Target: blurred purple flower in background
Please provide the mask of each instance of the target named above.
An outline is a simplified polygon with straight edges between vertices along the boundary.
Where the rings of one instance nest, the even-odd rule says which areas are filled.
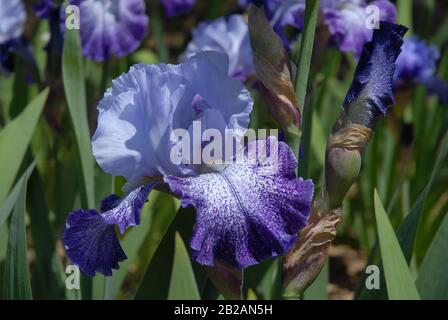
[[[320,0],[320,15],[322,19],[328,27],[331,34],[331,41],[343,52],[353,52],[357,58],[360,56],[364,44],[371,40],[373,33],[373,29],[367,28],[366,23],[368,16],[366,9],[370,5],[375,6],[379,9],[381,21],[391,22],[395,22],[396,18],[396,9],[393,3],[388,0],[380,0],[369,2],[362,0]],[[303,30],[305,10],[305,0],[266,0],[260,1],[240,0],[239,5],[245,6],[252,2],[264,5],[267,16],[275,30],[284,40],[286,47],[290,46],[289,42],[283,30],[284,27],[288,26],[296,28],[299,32]]]
[[[10,0],[6,1],[2,0],[4,1],[0,1],[0,44],[3,44],[13,39],[19,38],[23,33],[25,25],[26,19],[26,12],[22,0]]]
[[[11,0],[9,1],[0,1],[0,74],[8,75],[9,73],[13,71],[14,63],[14,57],[13,52],[27,48],[29,46],[21,39],[22,33],[23,35],[26,19],[26,12],[22,0]]]
[[[229,58],[229,75],[244,81],[255,72],[252,59],[252,52],[249,39],[248,26],[244,19],[241,15],[232,15],[226,18],[222,17],[210,22],[202,22],[192,32],[193,37],[187,47],[185,52],[181,56],[181,61],[185,61],[192,56],[201,51],[210,50],[226,53]]]
[[[429,94],[438,96],[442,103],[448,103],[448,84],[442,79],[436,77],[435,75],[437,67],[437,63],[440,57],[440,51],[436,46],[432,46],[415,36],[405,39],[403,50],[397,61],[397,69],[395,74],[394,83],[395,88],[398,89],[409,87],[418,84],[425,86],[428,90]]]
[[[172,17],[188,13],[193,7],[195,5],[196,1],[197,0],[161,0],[161,2],[165,9],[165,12],[168,17]]]
[[[102,170],[115,176],[124,176],[127,180],[127,195],[121,199],[114,195],[103,200],[100,212],[93,210],[76,210],[68,216],[64,242],[68,256],[85,274],[94,275],[96,270],[108,276],[126,256],[120,246],[114,227],[117,224],[121,233],[130,226],[139,224],[140,211],[151,189],[161,185],[168,187],[181,198],[183,206],[196,206],[197,216],[191,243],[195,259],[202,264],[212,266],[217,258],[235,267],[245,267],[259,262],[267,258],[284,254],[296,241],[298,232],[306,223],[311,207],[314,186],[310,180],[304,181],[295,177],[296,161],[292,152],[285,143],[276,144],[275,138],[257,142],[257,148],[249,148],[247,160],[217,168],[207,165],[189,168],[171,161],[170,155],[172,148],[179,142],[172,140],[171,133],[176,129],[184,129],[191,133],[194,120],[201,121],[202,129],[216,129],[222,133],[226,129],[233,129],[242,134],[246,131],[253,103],[250,94],[239,81],[228,75],[228,57],[224,54],[212,51],[199,53],[180,65],[136,65],[127,73],[116,79],[99,104],[98,127],[92,139],[93,153]],[[260,158],[259,152],[263,146],[272,144],[279,147],[273,151],[279,157]]]
[[[114,56],[118,58],[122,57],[134,51],[139,47],[147,32],[148,22],[149,19],[145,12],[145,4],[144,0],[113,0],[107,1],[85,0],[71,0],[70,4],[79,6],[80,12],[80,32],[83,50],[83,54],[89,58],[96,61],[103,61]]]
[[[360,56],[364,45],[372,39],[373,29],[367,28],[366,23],[369,14],[366,12],[367,4],[364,0],[328,0],[323,3],[324,7],[322,8],[325,21],[332,36],[332,40],[342,52],[353,52],[357,58]],[[387,0],[379,0],[368,3],[368,5],[376,6],[380,11],[380,21],[395,22],[396,18],[396,9],[394,5]]]

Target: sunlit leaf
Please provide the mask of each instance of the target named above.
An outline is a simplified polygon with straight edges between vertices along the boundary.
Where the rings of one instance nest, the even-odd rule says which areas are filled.
[[[49,90],[45,89],[31,102],[27,106],[23,112],[4,128],[0,132],[0,178],[0,203],[2,203],[13,184],[23,160],[30,141],[40,115],[48,96]]]

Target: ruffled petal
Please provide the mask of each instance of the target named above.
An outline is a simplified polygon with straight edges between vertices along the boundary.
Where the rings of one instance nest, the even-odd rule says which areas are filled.
[[[401,51],[401,46],[403,43],[403,35],[408,31],[406,27],[385,22],[381,22],[380,29],[375,30],[372,41],[365,45],[360,60],[356,69],[354,78],[343,105],[346,116],[351,122],[363,125],[367,127],[372,127],[377,116],[381,114],[385,114],[387,110],[394,102],[394,98],[392,85],[396,66],[395,62]]]
[[[367,29],[365,25],[366,15],[364,7],[354,3],[348,2],[341,7],[335,8],[326,8],[323,10],[325,19],[332,37],[332,41],[336,43],[339,49],[344,52],[353,52],[359,57],[363,48],[364,44],[370,40],[372,36],[372,30]]]
[[[233,129],[244,134],[249,122],[249,115],[252,109],[253,101],[249,93],[238,80],[231,78],[227,73],[228,61],[225,55],[221,53],[208,51],[199,53],[181,65],[138,65],[131,67],[130,71],[113,81],[112,88],[107,90],[98,107],[99,113],[97,129],[92,140],[93,153],[98,163],[104,171],[115,176],[123,176],[132,184],[145,177],[153,177],[163,175],[180,175],[183,171],[181,167],[174,165],[170,158],[170,154],[175,142],[170,139],[174,129],[189,129],[194,120],[200,120],[206,110],[213,110],[214,115],[219,114],[224,123],[218,130]],[[202,101],[200,111],[197,102],[198,98]]]
[[[228,128],[244,133],[248,126],[250,119],[250,113],[252,112],[253,102],[249,91],[245,89],[241,83],[230,77],[225,76],[228,64],[228,57],[222,53],[211,51],[199,52],[186,63],[180,65],[182,74],[188,82],[189,87],[190,87],[207,102],[210,107],[219,111],[228,125]]]
[[[164,178],[173,192],[181,196],[183,206],[193,205],[196,209],[197,216],[191,242],[194,257],[200,264],[213,266],[216,259],[224,260],[229,264],[238,268],[244,268],[269,258],[284,254],[291,248],[297,239],[297,233],[305,226],[310,212],[314,186],[311,180],[304,180],[295,177],[296,160],[292,152],[286,144],[277,142],[273,137],[266,141],[251,142],[245,152],[247,156],[222,170],[200,175],[196,177],[184,178],[169,176]]]
[[[149,193],[155,185],[153,183],[140,187],[131,192],[120,201],[118,197],[114,195],[107,198],[103,201],[102,206],[106,211],[99,212],[95,210],[77,210],[69,214],[63,238],[64,245],[68,256],[73,263],[79,266],[80,270],[87,275],[94,276],[96,271],[108,276],[112,276],[112,269],[118,269],[118,262],[125,260],[126,256],[121,247],[115,229],[115,225],[117,225],[122,235],[127,228],[140,224],[140,211],[147,200]]]

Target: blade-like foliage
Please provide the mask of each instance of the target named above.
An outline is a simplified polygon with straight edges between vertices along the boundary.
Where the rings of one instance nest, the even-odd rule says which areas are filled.
[[[27,252],[26,229],[25,221],[26,199],[27,186],[28,178],[35,166],[34,162],[27,170],[20,182],[19,192],[14,206],[14,210],[12,215],[9,235],[5,269],[4,274],[3,294],[4,298],[10,300],[15,299],[28,300],[32,299]]]
[[[172,267],[170,284],[168,294],[168,299],[173,300],[199,300],[200,297],[193,270],[191,264],[190,258],[181,236],[177,231],[175,237],[175,245],[173,267]]]
[[[440,300],[444,300],[448,299],[448,275],[447,271],[448,263],[448,214],[444,219],[434,239],[433,240],[424,260],[419,272],[416,283],[422,298],[425,299]]]
[[[77,142],[78,150],[82,173],[82,182],[83,186],[82,195],[86,205],[91,208],[95,207],[94,198],[94,171],[87,114],[83,60],[82,60],[80,39],[78,30],[66,30],[64,37],[64,44],[62,60],[62,73],[66,98]]]
[[[13,184],[23,160],[30,141],[44,105],[47,99],[49,91],[45,88],[33,101],[28,104],[23,112],[4,128],[0,132],[0,175],[1,179],[0,184],[0,203],[2,203]]]
[[[394,300],[419,300],[419,295],[416,288],[414,280],[411,274],[404,256],[384,208],[376,190],[375,191],[374,197],[375,211],[375,215],[377,223],[379,239],[386,283],[389,295],[389,299]]]

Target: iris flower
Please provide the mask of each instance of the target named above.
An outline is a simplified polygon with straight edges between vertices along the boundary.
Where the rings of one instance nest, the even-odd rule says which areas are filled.
[[[181,60],[184,61],[197,53],[201,51],[211,50],[226,53],[229,57],[229,74],[232,76],[244,81],[250,76],[255,74],[252,58],[252,52],[249,39],[248,26],[243,17],[236,14],[226,18],[222,17],[210,22],[203,22],[196,28],[192,31],[193,38],[188,45],[185,52],[181,55]]]
[[[195,5],[196,1],[197,0],[161,0],[161,2],[165,9],[165,12],[168,17],[172,17],[188,13],[193,7]]]
[[[205,164],[190,166],[171,162],[170,151],[179,142],[171,137],[174,129],[192,130],[193,121],[201,121],[202,128],[216,129],[221,132],[231,128],[240,135],[246,132],[253,103],[251,96],[239,81],[228,75],[229,63],[227,55],[217,52],[205,51],[195,55],[180,65],[135,65],[125,74],[116,79],[99,104],[98,126],[92,140],[93,153],[100,167],[109,174],[127,178],[126,195],[122,198],[112,195],[104,200],[100,210],[77,210],[68,215],[64,243],[68,257],[87,275],[94,275],[97,271],[109,276],[126,257],[119,243],[115,229],[115,224],[122,234],[129,226],[139,225],[140,211],[152,189],[167,187],[180,198],[183,206],[195,206],[197,215],[190,245],[193,250],[193,258],[202,265],[213,266],[216,260],[221,260],[234,267],[243,268],[283,254],[292,248],[297,239],[297,234],[306,223],[310,212],[314,186],[310,180],[305,181],[295,175],[297,161],[288,146],[272,137],[262,140],[252,141],[235,156],[242,160],[219,166]]]
[[[373,29],[367,28],[366,23],[368,16],[366,9],[368,5],[376,6],[380,11],[380,21],[395,22],[396,18],[396,9],[393,3],[388,0],[365,1],[363,0],[320,0],[320,15],[322,19],[328,27],[331,37],[332,42],[343,52],[352,52],[359,58],[364,45],[372,39]],[[260,1],[240,0],[240,5],[244,6],[251,2],[262,2],[265,7],[266,13],[276,31],[282,38],[285,42],[285,46],[289,47],[289,43],[282,29],[284,26],[290,26],[302,31],[304,25],[305,7],[306,0],[266,0]]]
[[[83,54],[90,59],[97,61],[103,61],[109,59],[113,56],[120,58],[136,50],[140,45],[146,34],[149,20],[145,12],[145,0],[71,0],[69,4],[78,6],[80,15],[80,33],[83,50]],[[65,11],[62,15],[65,17]]]
[[[428,90],[429,94],[433,94],[438,96],[442,103],[448,103],[448,84],[442,79],[435,76],[437,67],[437,63],[440,57],[440,51],[436,46],[432,46],[415,36],[409,38],[404,42],[403,51],[397,62],[397,68],[394,80],[394,87],[398,90],[407,88],[417,84],[425,86]]]
[[[366,23],[368,19],[368,14],[366,10],[367,5],[376,6],[380,11],[380,21],[395,22],[396,18],[396,9],[394,5],[387,0],[379,0],[368,3],[362,0],[328,0],[323,2],[324,6],[323,11],[325,21],[332,36],[332,40],[342,52],[353,52],[357,58],[360,56],[364,45],[372,39],[374,29],[367,28]]]

